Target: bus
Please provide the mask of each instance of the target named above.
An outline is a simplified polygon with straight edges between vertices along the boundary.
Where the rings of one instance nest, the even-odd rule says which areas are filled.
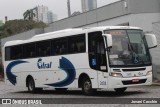
[[[43,34],[37,35],[29,39],[25,40],[17,40],[6,42],[3,47],[3,60],[5,79],[5,83],[10,85],[27,87],[29,92],[34,92],[48,88],[54,88],[58,91],[62,92],[67,90],[69,88],[81,88],[85,95],[90,95],[94,93],[97,89],[113,89],[117,92],[124,92],[127,88],[127,87],[143,85],[148,85],[152,84],[152,61],[150,51],[151,48],[155,48],[157,45],[156,35],[152,34],[145,34],[142,29],[137,27],[123,26],[101,26],[103,27],[83,28],[79,28],[67,29]]]

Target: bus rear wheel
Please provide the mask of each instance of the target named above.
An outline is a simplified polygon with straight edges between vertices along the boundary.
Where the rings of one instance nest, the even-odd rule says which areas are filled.
[[[28,91],[31,92],[35,92],[35,83],[33,79],[34,78],[29,78],[28,81]]]
[[[84,78],[83,81],[82,86],[82,90],[85,95],[93,95],[94,93],[95,91],[96,93],[96,89],[92,89],[92,85],[90,79],[88,78]]]
[[[128,87],[123,87],[125,88],[117,88],[113,89],[117,92],[116,93],[122,94],[120,93],[124,93],[127,88]]]
[[[28,81],[28,86],[27,84],[28,90],[29,92],[33,93],[42,91],[42,88],[37,88],[35,87],[35,83],[33,79],[34,78],[29,78]]]

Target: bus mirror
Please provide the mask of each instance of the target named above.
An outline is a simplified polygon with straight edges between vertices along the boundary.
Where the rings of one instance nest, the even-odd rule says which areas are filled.
[[[155,35],[153,34],[145,34],[145,35],[149,49],[157,47],[157,40]]]
[[[106,47],[108,48],[112,47],[112,35],[110,34],[103,34],[104,39],[105,37]]]

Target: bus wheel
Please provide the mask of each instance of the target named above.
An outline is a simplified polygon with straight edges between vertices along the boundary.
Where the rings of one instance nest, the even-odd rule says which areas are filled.
[[[92,90],[92,85],[90,79],[89,78],[85,78],[83,81],[82,86],[82,90],[85,95],[93,95],[93,93],[97,90],[93,89]]]
[[[35,83],[33,79],[34,78],[29,78],[28,83],[28,91],[31,92],[35,92],[36,88],[35,87]]]
[[[117,92],[116,93],[122,94],[120,93],[124,93],[127,88],[128,87],[123,87],[125,88],[119,88],[113,89]]]

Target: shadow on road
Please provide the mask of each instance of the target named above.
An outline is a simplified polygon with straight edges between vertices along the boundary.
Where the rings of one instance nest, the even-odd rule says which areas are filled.
[[[135,91],[127,91],[123,93],[117,93],[113,91],[96,91],[98,92],[94,93],[95,94],[91,96],[100,97],[126,97],[132,95],[138,95],[148,93],[150,92]],[[22,94],[20,93],[25,94],[23,93],[27,94],[40,95],[57,95],[55,96],[60,95],[71,95],[84,96],[82,92],[83,91],[77,90],[79,91],[75,90],[69,90],[65,92],[58,92],[54,90],[44,90],[42,91],[37,92],[33,93],[30,93],[27,91],[13,92],[16,93]]]

